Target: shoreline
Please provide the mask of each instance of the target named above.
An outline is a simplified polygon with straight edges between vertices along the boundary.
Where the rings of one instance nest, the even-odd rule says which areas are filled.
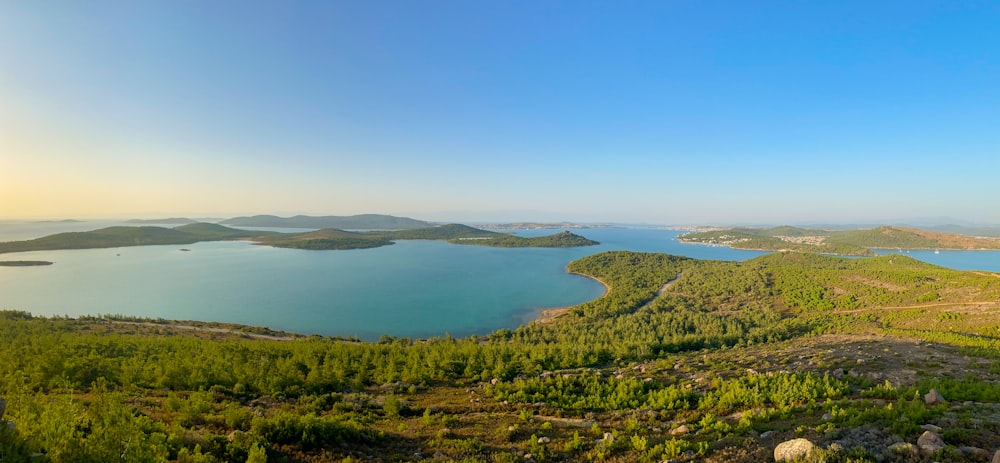
[[[530,320],[527,324],[548,324],[555,321],[566,313],[572,308],[581,304],[574,305],[541,309],[536,317]],[[567,273],[582,276],[598,282],[604,287],[604,292],[598,297],[589,301],[583,302],[586,303],[596,301],[603,298],[609,294],[611,287],[599,278],[589,275],[577,272],[567,270]]]

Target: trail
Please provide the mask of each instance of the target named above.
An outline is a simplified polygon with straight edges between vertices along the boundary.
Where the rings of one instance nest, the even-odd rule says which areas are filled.
[[[659,289],[654,297],[645,303],[636,310],[640,311],[647,308],[652,305],[652,303],[658,299],[669,290],[669,289],[674,283],[680,279],[684,272],[679,272],[676,276],[669,280]]]

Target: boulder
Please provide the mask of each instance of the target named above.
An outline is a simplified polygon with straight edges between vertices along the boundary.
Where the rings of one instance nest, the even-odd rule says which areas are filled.
[[[930,431],[926,431],[917,439],[917,445],[920,449],[920,450],[926,454],[931,454],[945,447],[945,444],[942,438],[936,434]]]
[[[681,436],[690,433],[690,428],[686,425],[681,425],[671,430],[669,433],[672,436]]]
[[[811,441],[802,438],[795,439],[783,442],[776,447],[774,451],[774,458],[776,462],[785,461],[791,461],[807,457],[816,446]]]
[[[932,388],[924,397],[925,403],[926,405],[931,406],[945,403],[945,399],[939,392]]]
[[[539,437],[537,441],[538,444],[547,444],[551,442],[551,439],[548,437]]]
[[[942,428],[938,426],[931,424],[925,424],[921,426],[921,430],[926,431],[930,431],[936,433],[940,433],[942,430]]]
[[[992,463],[1000,463],[1000,450],[997,450],[994,454],[992,459],[991,462]]]
[[[963,446],[959,447],[959,451],[964,455],[966,455],[977,461],[984,461],[990,457],[989,453],[984,449],[976,447],[970,446]]]

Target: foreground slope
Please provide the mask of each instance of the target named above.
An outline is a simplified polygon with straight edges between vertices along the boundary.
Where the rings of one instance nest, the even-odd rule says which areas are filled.
[[[850,259],[792,253],[771,255],[740,263],[704,261],[652,253],[608,252],[574,261],[568,269],[603,280],[611,288],[603,298],[574,307],[550,324],[537,323],[467,339],[440,338],[421,341],[386,337],[377,343],[264,333],[257,328],[106,318],[82,320],[40,319],[21,312],[0,312],[0,395],[7,399],[7,417],[16,421],[16,432],[0,435],[0,454],[18,456],[40,451],[49,461],[263,461],[462,461],[660,461],[769,462],[779,442],[802,437],[816,445],[812,461],[847,462],[987,461],[1000,446],[1000,279],[996,274],[953,271],[901,257]],[[924,452],[915,447],[925,428],[934,429],[944,446]],[[948,401],[929,405],[922,397],[934,388]]]

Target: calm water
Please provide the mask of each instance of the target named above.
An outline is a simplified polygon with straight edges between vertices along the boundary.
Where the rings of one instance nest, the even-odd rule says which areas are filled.
[[[572,260],[608,249],[663,252],[704,259],[745,260],[763,253],[677,243],[675,231],[648,229],[588,229],[572,231],[603,243],[599,246],[567,249],[507,249],[457,245],[434,241],[403,241],[382,248],[342,251],[308,251],[271,248],[242,242],[210,242],[179,246],[156,246],[85,250],[32,252],[0,255],[0,260],[46,260],[56,262],[50,267],[0,268],[0,308],[25,310],[42,315],[123,314],[147,317],[243,323],[308,334],[355,336],[371,340],[382,334],[413,337],[480,334],[521,325],[544,308],[574,305],[602,295],[603,287],[593,280],[565,273],[565,265]],[[66,230],[88,230],[111,224],[20,224],[0,223],[0,240],[25,239]],[[933,261],[956,253],[928,251],[927,261],[955,267],[1000,271],[996,253],[957,253],[962,259],[948,264]],[[517,232],[525,236],[553,233],[553,229]]]

